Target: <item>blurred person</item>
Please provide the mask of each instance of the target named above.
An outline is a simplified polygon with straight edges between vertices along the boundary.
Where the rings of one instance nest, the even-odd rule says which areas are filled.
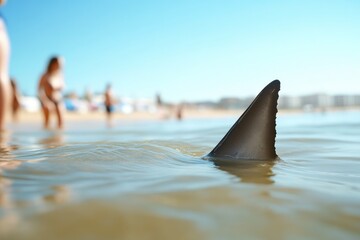
[[[54,56],[49,60],[48,65],[45,71],[41,77],[39,82],[38,89],[38,96],[40,101],[44,117],[44,128],[49,128],[49,121],[51,112],[54,110],[57,117],[57,125],[59,129],[63,128],[63,114],[62,91],[65,86],[62,71],[62,60],[59,56]]]
[[[12,95],[11,97],[12,115],[13,121],[17,121],[18,119],[18,112],[20,108],[20,96],[17,85],[16,80],[12,78],[10,82],[11,84]]]
[[[111,84],[108,84],[106,87],[105,93],[104,94],[105,100],[104,105],[105,103],[105,107],[106,113],[108,126],[111,126],[112,124],[112,114],[114,106],[114,102],[112,90]]]
[[[182,103],[178,105],[176,109],[176,119],[180,121],[183,119],[183,105]]]
[[[87,109],[88,111],[92,111],[94,110],[93,101],[93,95],[91,91],[87,88],[86,89],[84,94],[84,98],[87,104]]]
[[[163,104],[162,101],[160,94],[158,94],[160,93],[156,94],[156,104],[158,108],[161,108]]]
[[[169,108],[168,104],[165,104],[162,99],[161,95],[158,92],[155,97],[157,111],[160,117],[160,119],[165,120],[170,118],[171,113],[169,112]]]
[[[0,12],[0,132],[5,130],[6,117],[9,106],[10,100],[10,84],[8,72],[8,68],[10,51],[10,43],[8,37],[6,26],[6,23]],[[3,0],[0,0],[0,5],[2,5],[7,1]]]

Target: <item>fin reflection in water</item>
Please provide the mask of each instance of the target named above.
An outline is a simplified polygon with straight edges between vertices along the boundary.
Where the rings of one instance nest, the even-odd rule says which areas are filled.
[[[275,181],[271,178],[275,175],[272,169],[276,162],[277,161],[251,160],[237,161],[237,162],[225,160],[215,160],[214,163],[217,168],[239,178],[241,182],[247,183],[264,184],[273,184]]]

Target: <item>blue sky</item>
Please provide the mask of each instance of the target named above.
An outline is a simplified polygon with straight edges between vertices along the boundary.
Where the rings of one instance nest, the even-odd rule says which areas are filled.
[[[280,79],[282,83],[282,95],[299,95],[313,93],[329,93],[360,94],[360,1],[356,0],[277,1],[206,0],[127,0],[89,0],[85,1],[67,0],[9,0],[1,10],[6,19],[12,46],[11,63],[11,75],[17,78],[22,92],[35,96],[38,79],[51,55],[58,54],[65,58],[66,92],[75,91],[81,95],[87,87],[94,92],[103,91],[107,82],[112,82],[118,96],[141,97],[152,97],[159,91],[165,100],[173,101],[192,100],[216,100],[224,96],[245,97],[255,95],[266,84],[274,79]]]

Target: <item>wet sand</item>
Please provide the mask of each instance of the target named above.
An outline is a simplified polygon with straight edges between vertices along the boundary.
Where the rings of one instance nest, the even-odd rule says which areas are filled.
[[[218,118],[235,117],[239,116],[243,113],[244,109],[232,110],[222,110],[206,109],[200,110],[186,109],[183,113],[183,119],[201,119]],[[164,114],[157,112],[152,113],[148,112],[136,112],[128,114],[120,113],[113,113],[113,119],[123,121],[152,121],[168,119],[175,119],[175,114]],[[75,122],[82,121],[105,121],[106,119],[105,113],[101,112],[88,112],[84,113],[78,112],[66,112],[64,117],[65,121]],[[19,115],[18,122],[21,123],[27,123],[42,122],[43,118],[40,112],[29,112],[21,111]],[[280,111],[279,114],[297,114],[302,112],[300,111],[289,111]],[[55,122],[55,116],[50,120]]]
[[[183,113],[183,119],[206,119],[217,118],[238,117],[246,110],[244,109],[225,110],[221,109],[185,109]],[[171,119],[175,119],[175,113],[171,111],[165,113],[163,112],[136,112],[128,114],[120,113],[119,112],[113,113],[113,121],[151,121]],[[98,121],[105,121],[106,117],[104,112],[98,112],[65,112],[65,117],[64,115],[65,122]],[[41,112],[32,112],[20,111],[18,119],[18,123],[34,123],[38,122],[41,123],[43,119]],[[304,111],[295,109],[297,110],[279,110],[278,116],[285,115],[304,114]],[[348,110],[351,111],[360,111],[360,107],[358,108],[335,108],[327,110],[327,112],[332,112]],[[50,121],[55,121],[55,117],[54,115]],[[322,112],[324,111],[318,110],[314,110],[314,112]]]
[[[116,120],[132,121],[153,120],[170,119],[174,119],[175,114],[164,114],[156,112],[152,113],[148,112],[136,112],[128,114],[121,113],[115,112],[117,113],[113,113],[113,119]],[[236,116],[242,113],[244,110],[184,110],[184,118],[191,118],[189,119],[198,118],[216,118]],[[78,121],[93,120],[97,120],[101,121],[106,119],[105,112],[87,112],[83,113],[79,112],[66,112],[64,118],[69,121]],[[42,121],[42,116],[40,112],[28,112],[22,111],[19,115],[19,122],[33,122]]]

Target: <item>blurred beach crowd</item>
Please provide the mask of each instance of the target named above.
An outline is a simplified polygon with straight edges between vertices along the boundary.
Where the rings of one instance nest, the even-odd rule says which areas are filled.
[[[296,96],[280,96],[278,108],[284,110],[300,110],[304,111],[313,110],[329,110],[335,108],[360,108],[360,95],[338,95],[316,94],[310,94],[312,95]],[[86,90],[82,96],[75,93],[71,93],[65,94],[64,99],[65,107],[67,111],[83,113],[92,112],[101,112],[105,111],[104,100],[104,93],[98,93],[94,94]],[[156,97],[152,98],[142,98],[120,97],[115,95],[114,111],[119,113],[130,114],[134,112],[145,112],[154,113],[158,110]],[[183,101],[182,105],[186,108],[197,109],[244,109],[250,104],[253,99],[253,96],[247,98],[227,97],[222,98],[217,101],[211,101],[207,100],[194,102]],[[40,111],[41,105],[37,97],[31,96],[20,96],[20,104],[22,109],[27,112],[36,112]],[[174,103],[166,103],[164,104],[170,107],[177,105]]]
[[[80,97],[74,93],[69,94],[65,95],[64,99],[64,103],[66,111],[83,113],[92,112],[105,112],[105,106],[104,104],[105,98],[103,93],[93,94],[87,92],[84,97]],[[115,97],[114,111],[123,113],[128,114],[139,111],[144,112],[157,112],[157,107],[155,99],[143,98],[137,98],[139,99],[125,97],[119,98],[120,97]],[[21,107],[24,111],[29,112],[39,112],[41,109],[41,104],[37,97],[29,96],[21,96],[20,99]]]

